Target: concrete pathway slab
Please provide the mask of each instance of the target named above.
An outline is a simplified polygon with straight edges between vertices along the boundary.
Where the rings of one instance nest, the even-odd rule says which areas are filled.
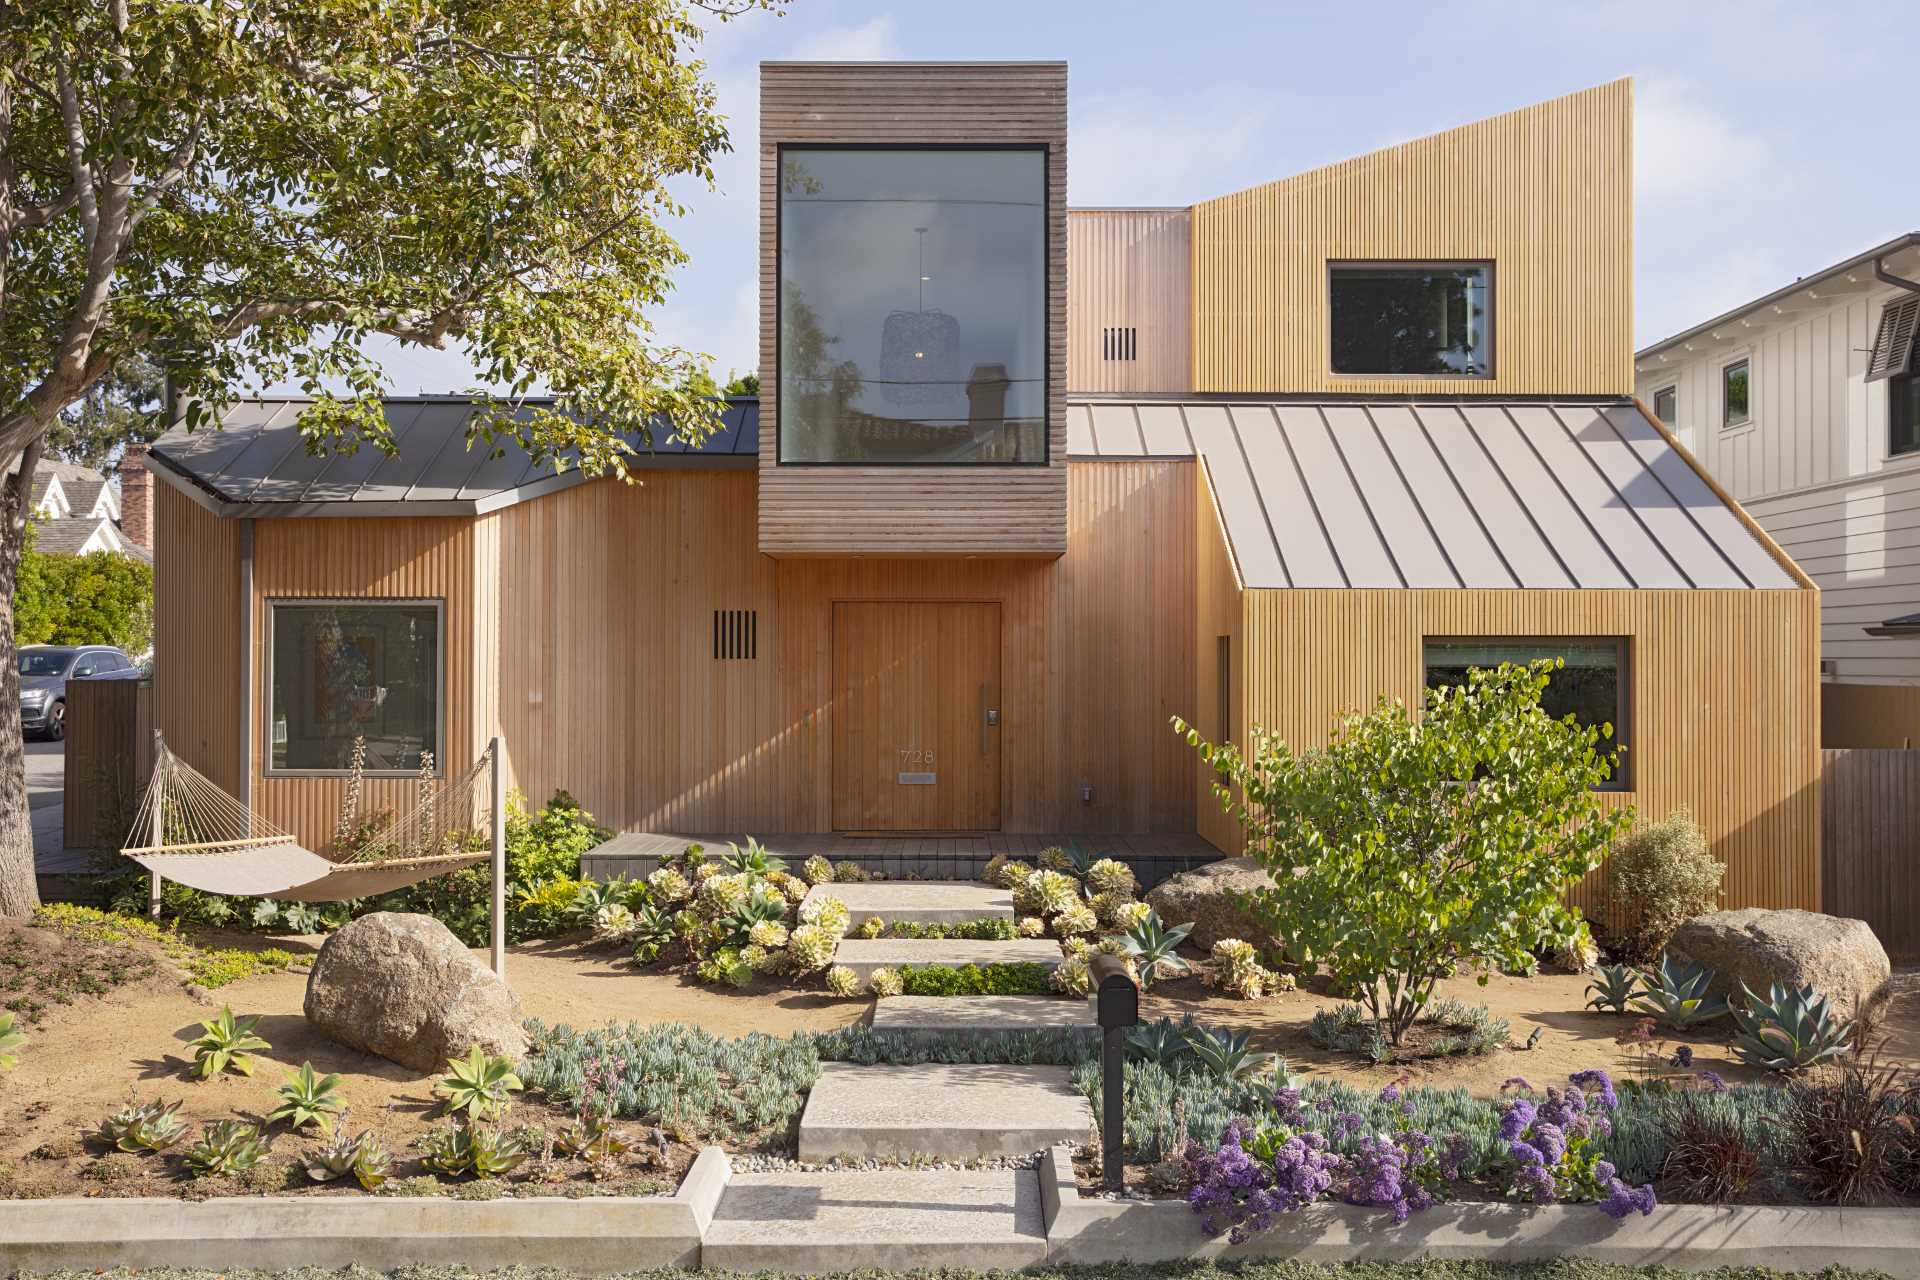
[[[827,1274],[865,1268],[898,1271],[957,1266],[961,1259],[970,1269],[1015,1271],[1042,1263],[1047,1251],[1039,1182],[1034,1170],[791,1172],[735,1175],[723,1194],[702,1244],[703,1269]]]
[[[903,996],[877,1000],[871,1021],[874,1031],[921,1035],[976,1035],[1001,1032],[1071,1030],[1096,1038],[1099,1032],[1091,1002],[1043,996],[998,996],[952,997]]]
[[[979,882],[892,881],[888,882],[835,883],[813,887],[807,897],[828,896],[838,897],[848,907],[851,923],[856,926],[872,916],[889,922],[936,923],[959,923],[988,918],[1014,919],[1012,892]]]
[[[975,1065],[866,1066],[826,1062],[807,1102],[799,1127],[798,1155],[801,1162],[922,1155],[954,1160],[1027,1155],[1054,1145],[1086,1140],[1093,1121],[1088,1101],[1071,1085],[1069,1068],[1049,1066]]]
[[[834,962],[851,968],[863,982],[876,968],[915,965],[986,965],[996,963],[1039,963],[1050,969],[1058,966],[1063,958],[1057,943],[1046,939],[1020,939],[1005,941],[934,940],[924,939],[846,939],[841,941]]]

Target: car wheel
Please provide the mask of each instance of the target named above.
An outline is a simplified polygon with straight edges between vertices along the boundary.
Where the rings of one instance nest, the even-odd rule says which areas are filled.
[[[48,740],[59,741],[64,739],[64,728],[65,706],[64,701],[56,701],[49,707],[45,735]]]

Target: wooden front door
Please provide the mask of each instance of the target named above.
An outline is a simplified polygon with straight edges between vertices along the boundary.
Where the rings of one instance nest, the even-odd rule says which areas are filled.
[[[1000,604],[970,602],[841,602],[834,604],[834,827],[844,831],[986,831],[1000,828],[1002,794],[1000,729],[1001,651]]]

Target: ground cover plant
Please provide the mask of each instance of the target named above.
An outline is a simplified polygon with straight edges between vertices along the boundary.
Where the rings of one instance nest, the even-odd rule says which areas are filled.
[[[1564,904],[1565,892],[1596,867],[1632,814],[1603,806],[1595,791],[1617,768],[1618,755],[1599,746],[1608,728],[1550,718],[1539,701],[1559,662],[1472,670],[1466,685],[1427,690],[1418,719],[1399,700],[1381,700],[1371,711],[1344,717],[1330,746],[1301,752],[1256,729],[1245,753],[1233,744],[1213,744],[1178,719],[1173,723],[1215,773],[1215,794],[1244,830],[1246,851],[1268,871],[1269,882],[1250,902],[1299,964],[1318,966],[1340,989],[1356,991],[1386,1043],[1399,1047],[1445,974],[1471,969],[1527,971],[1538,952],[1585,949],[1586,922]]]
[[[208,948],[196,945],[177,931],[144,918],[67,903],[54,903],[34,909],[31,924],[83,945],[47,967],[25,960],[26,947],[17,934],[0,954],[0,992],[15,984],[23,988],[37,975],[43,984],[41,994],[22,993],[22,1008],[46,998],[63,1004],[75,994],[96,995],[155,971],[151,956],[129,943],[149,943],[159,948],[190,982],[212,990],[260,973],[283,970],[294,963],[294,956],[281,949]]]
[[[1359,1004],[1344,1004],[1332,1010],[1317,1011],[1309,1022],[1307,1036],[1317,1047],[1356,1054],[1373,1064],[1422,1058],[1488,1054],[1509,1044],[1510,1026],[1508,1020],[1495,1017],[1483,1006],[1475,1006],[1454,998],[1435,998],[1420,1010],[1406,1043],[1399,1047],[1389,1044],[1367,1011]]]

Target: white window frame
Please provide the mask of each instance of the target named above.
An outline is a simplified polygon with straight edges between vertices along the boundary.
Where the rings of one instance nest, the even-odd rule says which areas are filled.
[[[1718,413],[1718,431],[1724,434],[1736,434],[1754,429],[1759,418],[1758,389],[1755,374],[1756,362],[1751,348],[1746,348],[1715,362],[1715,394]],[[1733,367],[1744,362],[1747,366],[1748,384],[1747,413],[1745,417],[1734,422],[1727,421],[1726,392],[1727,372]]]
[[[273,704],[275,645],[277,631],[275,613],[279,607],[298,608],[335,607],[369,608],[396,607],[433,609],[435,620],[436,664],[435,679],[435,778],[446,777],[447,702],[446,602],[444,598],[384,597],[270,597],[265,600],[265,627],[261,698],[262,731],[261,776],[267,778],[319,778],[351,776],[348,769],[281,768],[273,765]],[[361,776],[369,778],[418,778],[419,770],[364,769]]]

